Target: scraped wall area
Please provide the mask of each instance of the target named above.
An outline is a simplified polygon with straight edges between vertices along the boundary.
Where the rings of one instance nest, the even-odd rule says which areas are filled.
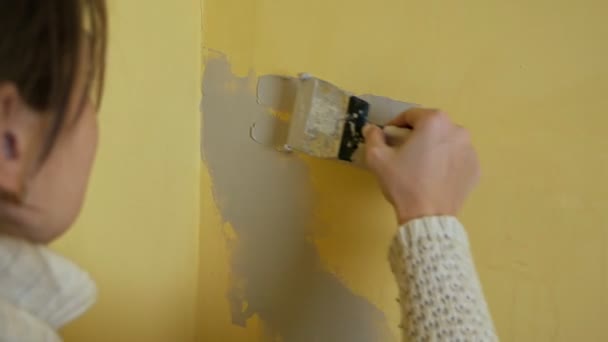
[[[276,149],[255,143],[249,135],[251,125],[265,116],[272,116],[268,108],[258,104],[255,90],[257,79],[254,75],[239,77],[233,74],[227,57],[211,53],[207,60],[204,73],[202,109],[203,115],[203,157],[211,175],[214,198],[224,221],[232,227],[237,239],[232,246],[230,260],[230,285],[227,294],[232,324],[247,329],[247,321],[256,314],[263,323],[263,339],[270,340],[279,335],[284,341],[388,341],[393,339],[383,312],[350,289],[334,274],[324,268],[312,239],[312,228],[315,223],[314,206],[315,196],[307,164],[296,156],[278,153]]]

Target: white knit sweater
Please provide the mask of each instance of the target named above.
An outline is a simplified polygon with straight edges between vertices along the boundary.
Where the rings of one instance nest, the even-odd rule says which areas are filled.
[[[431,217],[413,221],[401,227],[392,244],[390,251],[390,262],[400,288],[400,300],[402,311],[403,341],[496,341],[497,339],[487,305],[484,299],[470,252],[466,233],[457,219],[452,217]],[[95,301],[96,289],[89,276],[70,262],[44,247],[34,245],[15,239],[0,236],[0,342],[61,341],[55,330],[83,313]]]
[[[403,341],[494,341],[498,340],[486,302],[484,298],[469,248],[467,234],[458,220],[453,217],[430,217],[412,221],[400,228],[393,241],[389,255],[391,266],[399,286],[402,317]]]

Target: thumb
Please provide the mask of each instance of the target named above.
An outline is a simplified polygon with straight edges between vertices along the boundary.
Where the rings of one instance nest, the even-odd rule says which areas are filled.
[[[362,132],[365,138],[365,148],[366,164],[373,169],[378,169],[378,168],[386,158],[387,154],[391,152],[391,148],[387,145],[383,131],[378,127],[374,125],[370,124],[366,124],[364,127]]]
[[[373,148],[377,147],[381,148],[384,147],[388,147],[386,143],[383,131],[377,126],[372,124],[366,124],[363,128],[362,132],[365,139],[365,143],[367,148]]]

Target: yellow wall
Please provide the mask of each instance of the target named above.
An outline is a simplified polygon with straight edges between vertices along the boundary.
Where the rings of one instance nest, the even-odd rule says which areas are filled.
[[[608,81],[608,28],[603,17],[608,7],[604,1],[569,1],[519,0],[504,2],[468,0],[455,2],[398,0],[372,1],[318,0],[206,0],[204,8],[204,45],[209,49],[208,62],[225,53],[236,76],[245,77],[252,69],[255,74],[310,72],[358,93],[373,93],[443,108],[471,130],[480,153],[484,174],[482,184],[470,201],[462,217],[469,231],[479,271],[501,338],[506,341],[596,341],[608,339],[604,321],[608,314],[608,262],[606,228],[608,224],[608,140],[605,136]],[[384,312],[394,337],[397,333],[398,310],[394,301],[395,289],[385,259],[388,240],[395,229],[392,216],[368,175],[338,164],[305,159],[315,193],[314,220],[309,238],[315,245],[325,271],[336,275],[345,287]],[[222,203],[213,200],[214,174],[204,167],[202,178],[201,277],[201,313],[199,330],[205,340],[230,341],[260,341],[269,328],[256,314],[249,321],[246,329],[232,325],[226,294],[234,277],[231,261],[242,240],[237,229],[221,218]],[[345,200],[348,214],[329,209]],[[225,96],[235,95],[228,84]],[[248,113],[241,113],[243,120],[249,120]]]
[[[98,302],[90,312],[65,330],[66,341],[149,341],[194,341],[197,288],[199,208],[199,155],[200,117],[198,109],[200,98],[200,3],[196,1],[120,1],[109,2],[111,26],[106,94],[100,117],[101,127],[101,145],[86,206],[77,226],[56,245],[57,249],[71,257],[89,271],[98,283],[100,294]]]
[[[204,44],[208,61],[225,53],[237,78],[249,74],[311,72],[355,92],[368,92],[444,108],[472,131],[483,161],[484,179],[462,216],[469,230],[478,267],[500,336],[506,341],[587,341],[608,339],[603,321],[608,315],[608,260],[605,228],[608,224],[607,141],[605,137],[608,79],[607,25],[602,22],[606,7],[603,1],[511,1],[503,3],[469,0],[459,2],[386,0],[382,2],[330,0],[205,0],[204,5]],[[102,144],[86,208],[76,228],[56,246],[89,270],[100,285],[100,300],[93,310],[65,331],[66,341],[192,341],[196,332],[203,341],[259,341],[273,329],[254,314],[245,328],[232,325],[227,291],[233,286],[232,261],[240,240],[239,231],[223,218],[214,188],[214,174],[204,165],[199,179],[200,11],[203,1],[111,1],[112,29],[107,90],[102,116]],[[312,242],[323,271],[334,276],[347,291],[386,315],[383,322],[396,340],[398,312],[394,299],[396,292],[385,260],[387,243],[394,229],[392,216],[368,174],[343,165],[304,158],[314,195],[310,235],[297,237]],[[339,203],[350,209],[348,215],[328,209]]]

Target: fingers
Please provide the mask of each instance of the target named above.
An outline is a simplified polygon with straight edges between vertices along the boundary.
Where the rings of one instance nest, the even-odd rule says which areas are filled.
[[[430,121],[448,121],[447,115],[439,110],[435,109],[419,108],[413,108],[398,116],[391,121],[386,125],[411,128],[415,129],[419,127],[423,124]]]
[[[371,169],[378,170],[383,162],[386,158],[387,154],[391,152],[391,147],[388,146],[385,139],[384,132],[378,127],[374,125],[368,124],[363,128],[363,133],[366,140],[365,145],[366,150],[365,152],[366,158],[366,162]]]
[[[381,148],[386,146],[386,144],[383,131],[377,126],[370,124],[366,124],[363,129],[363,134],[365,138],[366,142],[366,146],[369,150],[369,148],[374,148],[379,147]]]

